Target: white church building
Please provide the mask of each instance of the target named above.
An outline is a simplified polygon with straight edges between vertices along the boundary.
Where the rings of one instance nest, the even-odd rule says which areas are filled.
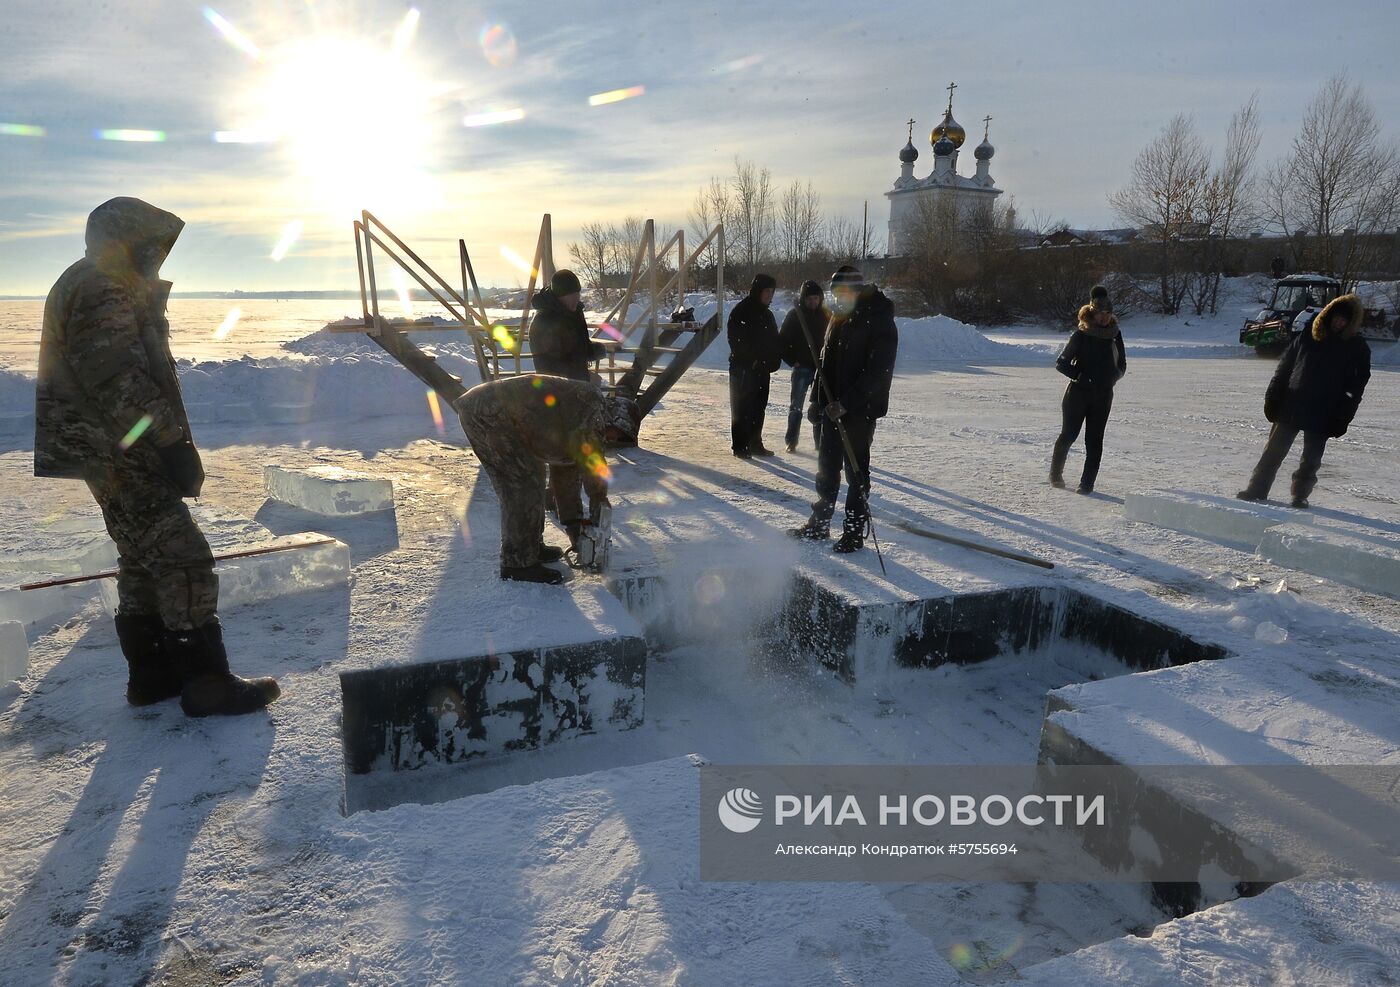
[[[959,153],[966,139],[966,131],[953,117],[953,90],[958,87],[953,82],[949,87],[948,106],[942,121],[932,129],[929,137],[934,156],[933,171],[923,178],[915,178],[914,171],[919,153],[912,140],[913,120],[908,121],[910,139],[898,154],[901,165],[899,177],[885,194],[891,204],[887,236],[887,253],[892,256],[901,256],[906,252],[904,243],[909,225],[920,215],[923,202],[951,201],[962,216],[975,209],[989,206],[1003,192],[996,185],[989,172],[994,150],[988,139],[990,116],[984,118],[984,139],[973,151],[975,170],[971,177],[958,174]]]

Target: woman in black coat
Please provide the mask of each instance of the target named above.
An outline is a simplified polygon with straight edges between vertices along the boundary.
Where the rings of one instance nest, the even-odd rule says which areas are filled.
[[[1327,441],[1345,434],[1358,409],[1370,376],[1370,349],[1359,333],[1363,312],[1362,303],[1354,293],[1335,298],[1314,318],[1309,331],[1296,335],[1281,359],[1265,395],[1264,412],[1272,426],[1266,446],[1246,488],[1236,494],[1241,500],[1256,501],[1266,499],[1279,469],[1300,431],[1305,438],[1299,466],[1292,476],[1291,503],[1296,508],[1307,508]]]
[[[1057,359],[1056,370],[1070,379],[1062,399],[1062,430],[1054,445],[1050,470],[1050,483],[1064,488],[1063,471],[1068,452],[1081,430],[1085,429],[1085,462],[1078,489],[1082,495],[1093,492],[1102,456],[1104,434],[1112,406],[1115,384],[1126,372],[1126,352],[1107,289],[1100,285],[1091,289],[1091,302],[1078,310],[1078,327]]]

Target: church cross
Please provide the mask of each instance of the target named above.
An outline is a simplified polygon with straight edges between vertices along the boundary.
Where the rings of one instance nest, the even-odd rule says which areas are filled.
[[[911,117],[907,122],[908,128],[909,128],[908,132],[909,136],[908,138],[910,143],[912,143],[912,128],[916,121]]]
[[[953,100],[953,93],[957,86],[956,82],[951,82],[947,88],[949,93],[948,111],[950,114]]]
[[[990,122],[993,118],[992,116],[988,115],[983,118],[984,122],[984,141],[988,140],[989,126]]]

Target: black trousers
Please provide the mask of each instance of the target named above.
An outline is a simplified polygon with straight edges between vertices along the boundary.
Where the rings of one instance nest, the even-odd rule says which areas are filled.
[[[797,444],[803,419],[805,415],[808,392],[814,381],[815,370],[810,367],[799,365],[792,368],[789,409],[785,439],[786,445],[793,446]],[[819,445],[818,426],[813,426],[814,445]]]
[[[818,459],[815,485],[818,499],[812,506],[814,514],[826,520],[831,518],[840,489],[841,477],[844,471],[847,483],[846,514],[845,523],[848,528],[863,528],[868,515],[865,485],[869,480],[870,452],[876,420],[847,414],[840,419],[854,452],[856,472],[852,472],[837,423],[824,419],[819,431]]]
[[[1113,401],[1113,390],[1100,391],[1077,387],[1072,383],[1067,386],[1062,399],[1062,430],[1054,445],[1051,472],[1054,477],[1061,476],[1069,450],[1083,429],[1085,437],[1085,461],[1079,485],[1092,489],[1096,481],[1102,457],[1104,436]]]
[[[1267,496],[1282,464],[1301,429],[1291,425],[1276,423],[1272,427],[1264,450],[1254,470],[1249,483],[1249,491],[1261,497]],[[1306,499],[1315,487],[1328,436],[1322,432],[1305,431],[1303,448],[1298,467],[1292,476],[1291,494],[1294,498]]]
[[[732,449],[736,452],[745,452],[762,447],[761,435],[769,399],[771,373],[764,371],[740,367],[731,364],[729,374],[732,427]]]

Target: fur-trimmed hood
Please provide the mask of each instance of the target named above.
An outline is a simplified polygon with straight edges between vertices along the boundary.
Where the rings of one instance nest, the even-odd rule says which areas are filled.
[[[1360,329],[1364,313],[1360,298],[1354,292],[1337,297],[1327,304],[1315,317],[1311,326],[1311,334],[1316,341],[1324,342],[1331,333],[1328,328],[1332,316],[1345,313],[1349,316],[1347,325],[1336,335],[1342,339],[1349,339],[1357,335]]]
[[[1078,311],[1078,329],[1092,336],[1105,339],[1112,339],[1118,334],[1119,328],[1116,316],[1111,316],[1111,320],[1108,326],[1104,327],[1099,326],[1094,320],[1095,310],[1091,304],[1085,304]]]

